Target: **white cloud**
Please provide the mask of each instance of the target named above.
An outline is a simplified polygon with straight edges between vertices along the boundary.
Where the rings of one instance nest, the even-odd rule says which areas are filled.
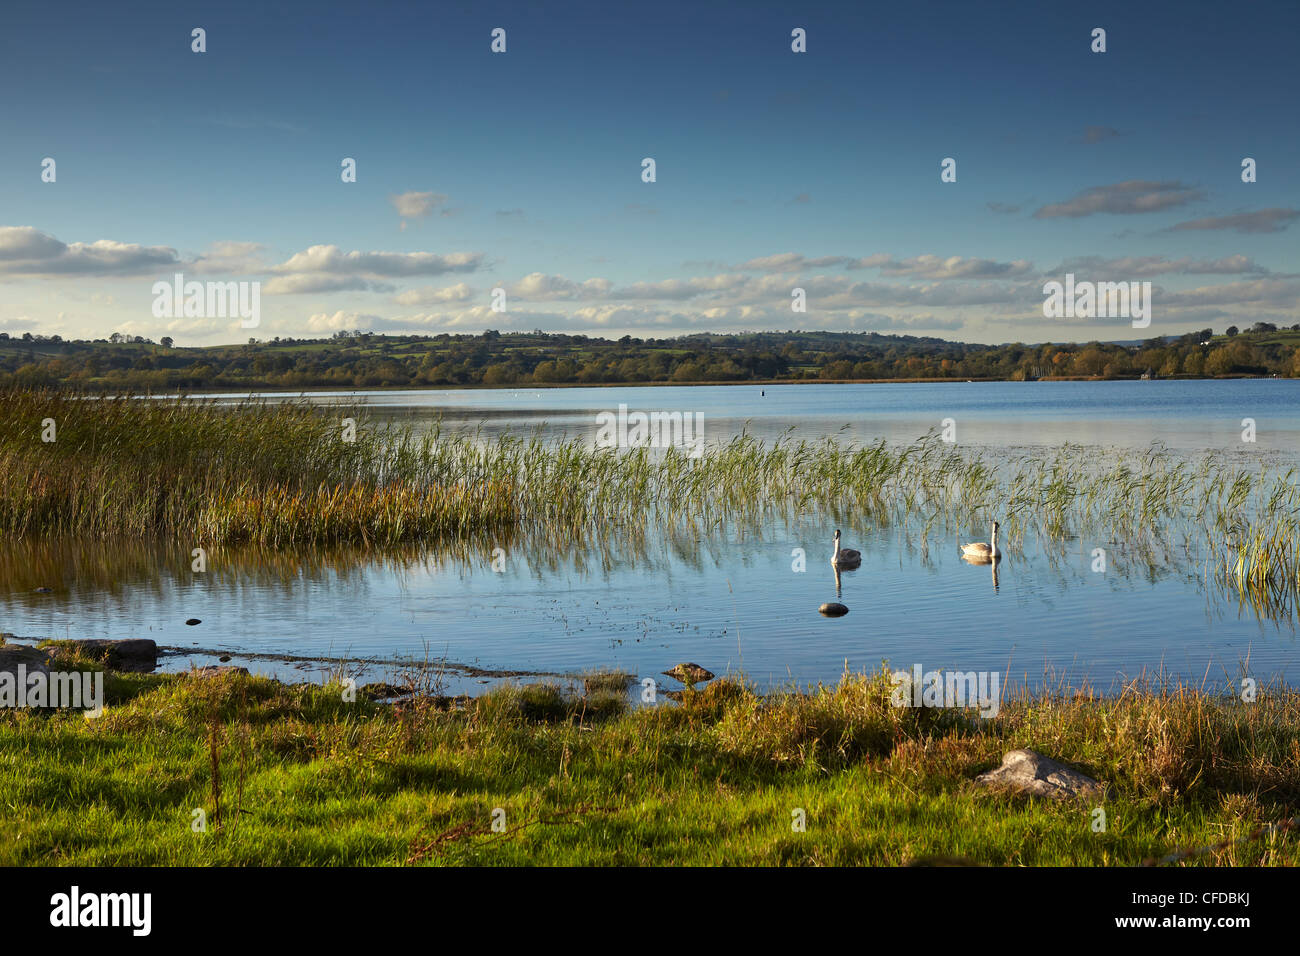
[[[103,239],[90,243],[65,243],[32,227],[0,227],[0,275],[41,277],[86,275],[91,276],[126,276],[156,273],[160,268],[172,268],[179,263],[176,249],[158,246],[149,247]]]
[[[484,258],[483,254],[460,252],[442,255],[425,252],[402,253],[386,252],[344,252],[335,245],[315,245],[302,252],[297,253],[285,262],[272,268],[272,272],[280,274],[298,274],[309,273],[379,277],[425,276],[459,272],[472,272],[479,268]]]
[[[464,282],[443,288],[429,287],[407,290],[394,297],[394,301],[398,304],[406,306],[422,306],[464,301],[472,297],[474,291]]]

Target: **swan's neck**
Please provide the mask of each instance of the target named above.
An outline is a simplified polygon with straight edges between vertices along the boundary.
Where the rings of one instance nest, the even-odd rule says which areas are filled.
[[[991,533],[991,552],[995,557],[998,553],[998,533],[996,529],[993,529]]]
[[[838,558],[840,551],[840,540],[837,536],[834,540],[834,545],[833,558]]]

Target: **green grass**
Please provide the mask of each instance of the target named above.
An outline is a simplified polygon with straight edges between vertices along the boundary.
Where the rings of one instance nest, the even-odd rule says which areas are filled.
[[[760,697],[739,682],[722,679],[674,704],[628,710],[604,679],[590,687],[504,687],[473,702],[420,697],[397,706],[345,701],[340,687],[290,686],[237,676],[209,680],[115,674],[108,679],[109,708],[97,721],[70,713],[0,712],[0,864],[178,865],[853,864],[898,865],[940,856],[993,865],[1133,865],[1176,848],[1212,844],[1294,814],[1300,795],[1300,694],[1275,688],[1250,705],[1191,689],[1133,688],[1116,698],[1050,694],[1005,703],[998,718],[980,721],[958,711],[892,708],[881,676],[846,676],[838,686]],[[1105,832],[1093,832],[1093,802],[1059,803],[987,792],[972,781],[1011,748],[1037,748],[1108,783]],[[1295,865],[1300,859],[1295,831],[1245,841],[1192,861],[1206,864]],[[195,807],[207,812],[207,833],[190,829]],[[804,833],[791,828],[796,809],[807,817]],[[492,830],[495,809],[504,810],[503,832]]]

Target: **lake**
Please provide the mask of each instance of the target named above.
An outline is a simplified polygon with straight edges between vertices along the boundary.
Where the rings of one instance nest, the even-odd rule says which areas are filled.
[[[500,680],[502,671],[570,674],[601,667],[652,678],[681,661],[694,661],[717,674],[742,672],[763,687],[835,680],[845,670],[872,670],[887,659],[893,667],[994,671],[1030,685],[1089,682],[1106,692],[1143,673],[1217,682],[1242,676],[1295,683],[1297,625],[1289,615],[1262,614],[1207,577],[1198,542],[1182,542],[1159,562],[1141,558],[1120,541],[1024,539],[994,568],[964,563],[952,534],[921,536],[846,516],[799,512],[749,526],[726,524],[702,535],[654,534],[634,547],[612,539],[563,555],[538,547],[514,547],[494,569],[490,546],[477,555],[437,548],[379,557],[365,553],[228,555],[203,575],[191,574],[189,550],[134,542],[11,542],[0,548],[0,630],[28,637],[151,637],[160,644],[197,650],[164,659],[165,670],[212,663],[215,650],[258,673],[317,678],[332,665],[278,657],[376,659],[366,679],[395,676],[399,659],[445,659],[447,691],[476,693]],[[629,410],[698,412],[709,444],[738,434],[906,443],[947,426],[959,445],[998,457],[1073,443],[1084,456],[1106,447],[1145,448],[1156,442],[1182,456],[1217,450],[1248,469],[1260,463],[1300,464],[1300,380],[1241,380],[604,388],[312,393],[315,403],[363,403],[379,418],[503,432],[595,440],[599,413]],[[829,560],[836,527],[864,559],[837,584]],[[850,612],[839,619],[820,616],[817,607],[838,597]],[[988,540],[987,526],[961,530],[960,541]],[[1104,572],[1095,570],[1094,547],[1110,555]]]

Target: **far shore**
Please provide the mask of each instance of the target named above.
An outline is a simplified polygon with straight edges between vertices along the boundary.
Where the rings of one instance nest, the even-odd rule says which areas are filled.
[[[176,395],[220,394],[225,395],[347,393],[370,392],[436,392],[473,390],[512,391],[594,388],[649,388],[718,386],[741,387],[759,387],[864,384],[968,384],[982,383],[1031,384],[1045,382],[1220,381],[1254,379],[1288,381],[1300,381],[1275,376],[1241,374],[1209,377],[1181,375],[1155,379],[1142,379],[1136,376],[1111,378],[1072,376],[1052,376],[1021,381],[997,378],[960,379],[956,378],[824,379],[771,379],[767,380],[674,382],[668,381],[636,382],[476,384],[452,385],[382,385],[343,387],[339,386],[261,387],[198,386],[180,391],[169,389],[159,393],[148,393],[160,397]],[[128,390],[121,394],[137,394]]]

